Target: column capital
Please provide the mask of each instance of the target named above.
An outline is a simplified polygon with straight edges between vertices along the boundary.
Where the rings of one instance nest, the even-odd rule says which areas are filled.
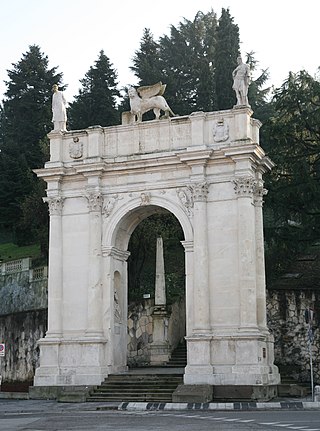
[[[254,193],[257,182],[254,177],[247,176],[243,176],[245,177],[240,177],[236,178],[232,181],[234,185],[234,189],[236,194],[239,197],[252,197]]]
[[[207,197],[208,193],[208,183],[205,181],[197,183],[191,185],[192,190],[193,194],[193,201],[196,202],[206,202]]]
[[[264,202],[263,197],[263,196],[267,195],[268,191],[267,189],[263,187],[263,183],[261,183],[257,182],[257,183],[254,187],[253,193],[254,203],[255,206],[260,206],[262,207]]]
[[[49,215],[51,216],[55,215],[60,216],[62,215],[62,210],[64,202],[64,198],[63,198],[60,196],[51,196],[53,197],[48,196],[43,198],[43,201],[48,204]]]
[[[87,198],[88,202],[88,207],[90,212],[101,212],[103,201],[101,193],[99,192],[94,191],[92,192],[89,191],[85,196]]]

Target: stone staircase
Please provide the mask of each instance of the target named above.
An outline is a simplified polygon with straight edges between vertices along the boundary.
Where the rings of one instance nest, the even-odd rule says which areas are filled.
[[[180,370],[176,372],[172,369],[176,368],[184,368],[187,363],[187,355],[186,344],[185,342],[178,345],[172,354],[170,359],[166,365],[161,367],[161,373],[157,373],[156,368],[152,373],[150,368],[136,369],[125,374],[109,375],[101,385],[90,392],[87,401],[108,401],[139,402],[172,402],[172,394],[179,385],[183,383],[183,375]],[[165,368],[171,369],[167,374]]]
[[[136,373],[109,375],[101,385],[90,392],[87,401],[92,402],[102,401],[143,402],[172,402],[172,393],[174,392],[178,385],[183,383],[183,374],[147,374],[143,373],[139,374]]]
[[[186,343],[184,342],[180,343],[177,347],[172,353],[171,357],[166,365],[166,367],[173,368],[177,367],[180,368],[184,368],[187,364],[187,352]]]
[[[299,382],[292,377],[291,376],[292,372],[295,371],[295,367],[291,366],[278,366],[281,376],[281,382],[278,386],[278,397],[305,397],[311,394],[311,388],[309,383],[305,383]]]

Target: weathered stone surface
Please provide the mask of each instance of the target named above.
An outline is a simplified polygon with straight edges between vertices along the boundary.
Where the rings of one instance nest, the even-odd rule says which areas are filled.
[[[172,402],[183,403],[183,402],[190,403],[188,402],[197,403],[204,403],[212,401],[213,397],[213,386],[209,385],[190,385],[182,384],[184,385],[179,385],[172,395]]]
[[[274,345],[275,363],[278,363],[282,376],[289,376],[301,382],[306,382],[310,381],[310,357],[308,339],[308,325],[306,324],[304,314],[306,309],[311,306],[316,310],[320,310],[320,293],[316,290],[299,288],[291,289],[287,285],[286,289],[269,289],[267,292],[267,307],[268,325],[274,336],[275,341]],[[312,344],[313,365],[314,379],[315,383],[320,383],[320,334],[318,328],[318,319],[314,323],[314,340]]]
[[[39,364],[39,349],[36,342],[45,335],[47,323],[47,309],[43,310],[37,310],[26,312],[17,313],[5,316],[0,316],[0,340],[6,344],[6,356],[1,358],[1,367],[2,383],[15,383],[18,389],[21,383],[28,382],[32,382],[34,375],[35,369]]]
[[[40,341],[41,361],[35,377],[35,385],[52,385],[99,384],[108,373],[124,371],[127,366],[127,249],[131,233],[144,218],[157,213],[172,213],[178,220],[184,233],[186,284],[186,335],[188,354],[185,383],[219,385],[272,385],[279,382],[279,374],[273,364],[273,340],[266,325],[262,208],[263,174],[274,166],[259,144],[259,121],[252,118],[252,110],[245,105],[235,109],[210,113],[196,112],[183,117],[103,128],[94,126],[80,131],[50,133],[50,161],[36,173],[47,182],[50,222],[49,274],[48,287],[49,319],[47,336]],[[225,340],[229,341],[229,350],[234,352],[233,361],[223,365],[214,354]],[[69,148],[76,140],[81,148],[81,157],[75,159]],[[145,353],[142,343],[137,342],[137,350],[141,357]],[[142,325],[136,332],[145,332]]]

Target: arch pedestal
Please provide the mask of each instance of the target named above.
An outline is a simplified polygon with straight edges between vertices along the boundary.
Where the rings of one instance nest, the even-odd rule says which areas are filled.
[[[46,337],[40,340],[40,366],[36,371],[34,386],[71,385],[98,385],[110,374],[127,370],[127,273],[128,243],[133,230],[144,218],[159,212],[171,212],[179,221],[184,233],[186,280],[186,304],[188,364],[185,370],[184,381],[186,385],[213,385],[222,395],[228,387],[250,388],[257,394],[257,388],[271,392],[280,379],[277,368],[273,365],[273,341],[266,324],[264,264],[262,221],[263,175],[273,164],[265,155],[259,144],[259,122],[253,119],[250,108],[242,107],[237,109],[208,113],[194,113],[189,116],[105,128],[93,127],[86,130],[50,133],[50,160],[43,169],[37,170],[37,175],[47,181],[51,218],[49,274],[49,325]]]

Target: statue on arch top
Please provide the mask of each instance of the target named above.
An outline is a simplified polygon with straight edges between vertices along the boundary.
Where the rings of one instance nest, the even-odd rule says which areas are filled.
[[[167,103],[163,95],[166,88],[166,84],[163,85],[161,81],[153,85],[139,87],[137,90],[133,87],[129,87],[128,92],[129,97],[130,101],[131,114],[134,115],[136,121],[141,123],[143,114],[153,109],[153,111],[157,120],[161,119],[160,118],[160,112],[164,110],[165,116],[167,119],[170,115],[175,116],[175,115]]]
[[[59,91],[58,86],[57,84],[54,84],[52,88],[53,93],[52,100],[52,115],[53,113],[52,121],[54,125],[54,131],[66,131],[66,124],[67,120],[66,105],[67,103],[65,98],[63,92]]]
[[[250,67],[249,64],[243,63],[241,56],[237,57],[238,66],[233,70],[232,74],[234,81],[232,88],[236,91],[237,102],[236,106],[250,106],[248,100],[248,88],[251,81]]]

